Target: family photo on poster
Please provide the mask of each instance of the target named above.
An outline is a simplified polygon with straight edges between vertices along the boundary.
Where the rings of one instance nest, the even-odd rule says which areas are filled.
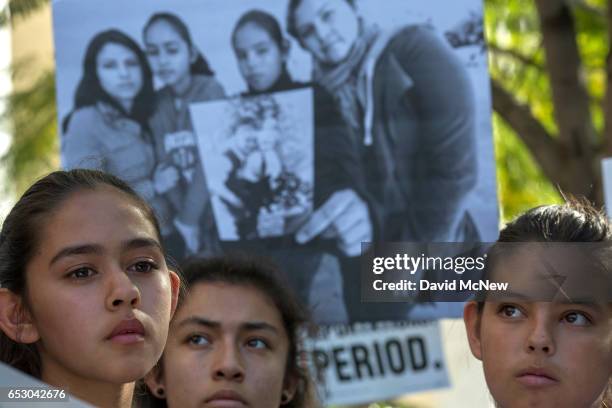
[[[273,257],[287,273],[287,278],[319,323],[342,323],[364,320],[397,320],[456,316],[460,308],[437,308],[431,305],[361,302],[359,273],[362,242],[473,242],[494,240],[498,225],[487,66],[482,24],[482,4],[478,0],[413,2],[389,1],[382,9],[375,0],[266,0],[243,2],[203,0],[108,2],[102,10],[94,2],[67,0],[53,3],[57,73],[57,94],[62,166],[97,168],[122,177],[153,206],[161,221],[161,234],[169,254],[179,261],[190,256],[246,251]]]

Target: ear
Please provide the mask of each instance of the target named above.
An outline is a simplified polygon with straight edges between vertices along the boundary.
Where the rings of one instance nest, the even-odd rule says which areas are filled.
[[[281,396],[281,406],[290,403],[293,399],[297,390],[298,382],[298,378],[294,375],[288,375],[285,379],[283,388]]]
[[[197,60],[199,53],[199,52],[198,48],[194,45],[193,44],[190,48],[190,63],[193,64]]]
[[[472,353],[477,359],[482,360],[481,344],[480,337],[480,322],[481,318],[477,302],[469,302],[465,304],[463,316],[470,348]]]
[[[151,394],[161,399],[165,399],[165,384],[163,376],[163,371],[161,367],[161,359],[160,362],[154,366],[152,370],[147,374],[145,375],[144,380]]]
[[[171,317],[174,316],[177,306],[179,295],[181,283],[180,279],[177,273],[169,269],[169,274],[171,286]]]
[[[22,343],[29,344],[38,341],[40,337],[37,328],[32,320],[31,315],[26,309],[23,304],[22,297],[5,288],[0,288],[0,328],[9,338],[18,343]]]
[[[288,58],[291,47],[291,43],[287,38],[283,38],[281,46],[281,51],[283,59],[286,63],[286,61]]]

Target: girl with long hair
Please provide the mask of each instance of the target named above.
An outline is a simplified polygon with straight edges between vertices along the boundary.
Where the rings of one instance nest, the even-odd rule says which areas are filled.
[[[65,168],[87,168],[98,169],[121,177],[152,205],[160,218],[163,236],[167,236],[171,230],[168,220],[168,204],[161,194],[165,191],[163,176],[155,172],[155,156],[148,121],[155,109],[153,79],[146,57],[134,40],[122,32],[114,29],[99,33],[89,43],[83,61],[83,75],[76,90],[73,110],[64,121],[61,151],[62,163]]]
[[[174,226],[182,238],[184,245],[183,255],[201,252],[214,253],[218,251],[218,240],[212,215],[208,191],[198,151],[189,111],[189,104],[223,98],[225,93],[207,62],[193,42],[187,26],[177,15],[163,12],[152,15],[143,28],[143,41],[153,72],[164,86],[157,93],[157,107],[151,119],[150,124],[155,139],[158,169],[167,181],[167,190],[165,195],[171,202],[176,215],[173,219]]]
[[[171,334],[160,362],[145,379],[150,391],[150,407],[245,406],[256,408],[312,408],[317,406],[313,384],[303,360],[298,329],[306,322],[306,314],[280,278],[274,266],[260,260],[238,256],[190,260],[183,269],[188,288],[187,294],[181,301],[171,325]]]
[[[33,184],[16,203],[4,221],[0,235],[0,361],[56,387],[68,390],[72,395],[97,406],[130,407],[136,381],[144,376],[160,358],[167,337],[169,323],[178,299],[179,277],[167,267],[161,241],[160,229],[151,207],[124,182],[111,175],[97,171],[77,169],[52,173]]]

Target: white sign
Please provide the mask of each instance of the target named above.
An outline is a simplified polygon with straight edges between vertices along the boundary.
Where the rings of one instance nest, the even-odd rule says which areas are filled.
[[[408,393],[450,386],[442,346],[438,322],[414,323],[379,323],[373,324],[357,324],[350,326],[328,326],[320,328],[316,339],[306,339],[306,347],[310,351],[312,368],[321,385],[320,394],[326,404],[353,404],[387,399]]]

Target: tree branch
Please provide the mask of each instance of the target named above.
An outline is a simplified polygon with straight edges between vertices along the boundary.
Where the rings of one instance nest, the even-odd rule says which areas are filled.
[[[524,64],[524,65],[532,67],[542,71],[545,69],[542,63],[536,60],[535,58],[524,55],[517,51],[517,50],[505,48],[500,47],[499,45],[493,42],[491,42],[487,45],[489,50],[496,54],[505,55],[513,58]]]
[[[589,95],[580,78],[581,60],[576,40],[576,31],[572,12],[565,0],[534,0],[539,15],[547,69],[549,73],[555,116],[559,131],[559,141],[568,155],[564,171],[570,181],[568,191],[592,198],[593,188],[597,178],[597,171],[594,165],[596,154],[597,137],[590,114]]]
[[[528,106],[521,104],[507,91],[497,82],[497,81],[493,80],[491,82],[493,101],[493,108],[508,124],[517,134],[525,144],[551,182],[563,186],[567,184],[563,178],[564,170],[563,149],[559,144],[547,131],[544,127],[532,114]]]

